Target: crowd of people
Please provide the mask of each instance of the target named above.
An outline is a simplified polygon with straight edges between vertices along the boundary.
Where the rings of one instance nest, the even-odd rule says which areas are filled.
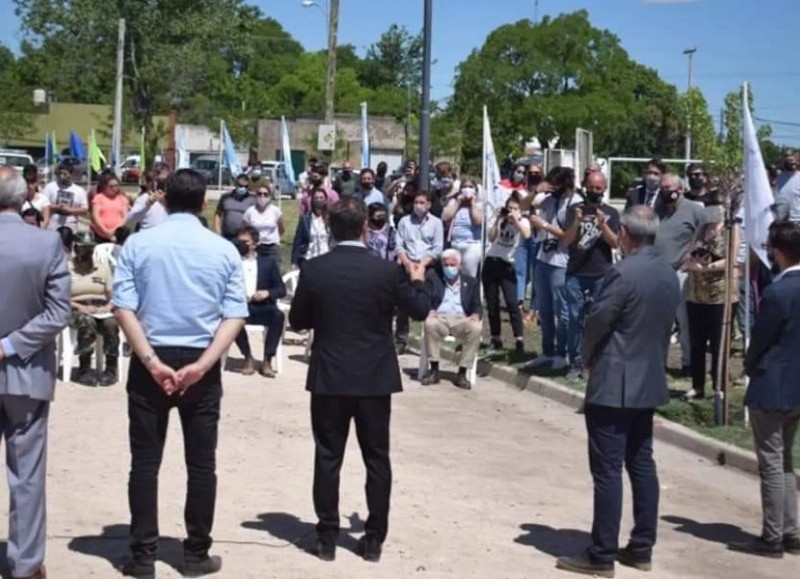
[[[800,419],[800,396],[791,348],[800,343],[796,328],[800,313],[792,289],[800,268],[800,173],[793,152],[775,179],[775,223],[765,243],[775,265],[762,265],[744,240],[741,200],[715,189],[704,167],[690,164],[683,179],[655,158],[647,164],[642,183],[629,191],[622,215],[607,202],[607,181],[598,166],[590,165],[580,178],[568,167],[515,166],[500,186],[509,193],[502,207],[489,207],[474,178],[458,176],[452,163],[437,163],[430,187],[422,188],[416,163],[409,161],[394,181],[383,166],[354,173],[348,162],[332,179],[327,166],[314,160],[300,178],[299,219],[293,236],[290,264],[282,265],[283,216],[269,181],[238,175],[235,188],[221,196],[210,225],[202,217],[206,183],[196,172],[154,165],[133,203],[120,189],[118,177],[106,170],[89,193],[73,182],[71,167],[61,164],[41,192],[35,167],[23,170],[24,191],[10,170],[0,169],[0,224],[29,223],[30,248],[48,267],[4,257],[2,262],[39,281],[39,300],[21,299],[23,314],[38,321],[37,330],[11,316],[0,329],[0,363],[25,369],[34,354],[47,356],[58,333],[68,324],[77,332],[78,383],[108,386],[117,383],[121,328],[131,353],[128,393],[132,460],[129,489],[133,557],[121,572],[134,577],[152,576],[157,546],[157,476],[169,410],[176,406],[184,423],[188,472],[184,568],[191,577],[220,571],[221,559],[208,554],[216,485],[213,466],[221,390],[221,358],[233,342],[245,357],[241,373],[275,378],[274,361],[287,319],[277,304],[288,293],[281,272],[295,269],[299,278],[288,321],[295,330],[315,332],[307,385],[312,394],[312,425],[316,447],[314,501],[319,519],[317,555],[331,561],[338,532],[338,482],[349,421],[354,419],[368,470],[367,493],[371,511],[359,552],[368,560],[378,561],[387,530],[391,471],[388,457],[390,394],[401,390],[397,356],[407,350],[410,317],[423,323],[423,344],[429,362],[420,379],[424,387],[440,383],[441,341],[452,335],[459,343],[455,386],[468,390],[483,331],[483,291],[488,319],[490,352],[503,349],[501,292],[517,353],[525,353],[525,323],[541,325],[540,354],[525,365],[531,369],[564,372],[570,380],[587,380],[586,416],[592,471],[596,483],[594,545],[582,556],[558,561],[563,569],[612,577],[614,561],[648,569],[655,538],[658,487],[652,455],[652,410],[669,399],[665,376],[669,339],[675,329],[681,352],[681,372],[691,379],[688,401],[706,397],[707,351],[711,352],[711,386],[716,389],[726,301],[742,302],[738,320],[754,337],[745,365],[754,385],[748,392],[763,483],[764,529],[760,539],[730,548],[762,555],[800,554],[791,450]],[[31,511],[28,520],[40,534],[23,537],[12,527],[17,577],[42,577],[43,518]],[[628,549],[618,549],[622,463],[633,469],[636,526]],[[36,408],[19,407],[29,421],[46,414],[56,373],[48,362]],[[245,325],[265,328],[264,350],[260,365],[253,355]],[[98,376],[90,367],[97,339],[102,340],[105,366]],[[41,467],[26,474],[44,491]],[[728,287],[731,261],[739,277]],[[752,263],[750,279],[742,279],[747,259]],[[37,229],[56,231],[59,236],[31,233]]]

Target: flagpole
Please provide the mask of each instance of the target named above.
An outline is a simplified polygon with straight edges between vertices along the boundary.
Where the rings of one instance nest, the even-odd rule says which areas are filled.
[[[218,188],[221,193],[222,190],[222,173],[223,151],[223,140],[224,122],[222,119],[220,122],[219,145],[219,151],[218,174]]]
[[[744,335],[744,348],[743,357],[746,356],[750,341],[750,318],[753,313],[751,310],[751,294],[752,288],[751,275],[750,244],[745,240],[746,251],[745,254],[745,277],[746,285],[745,289],[744,318],[745,322]],[[743,86],[744,106],[749,102],[749,84],[745,82]],[[745,199],[744,206],[744,223],[747,224],[749,220],[749,211],[748,204]],[[749,409],[745,404],[744,409],[744,419],[745,427],[749,427]],[[745,398],[749,387],[749,376],[745,375]],[[744,180],[748,179],[746,170],[744,173]],[[747,191],[747,186],[745,182],[745,196]]]

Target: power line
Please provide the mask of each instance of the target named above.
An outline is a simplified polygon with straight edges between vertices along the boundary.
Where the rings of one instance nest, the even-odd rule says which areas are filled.
[[[796,123],[784,121],[773,120],[765,119],[757,117],[753,117],[754,120],[764,123],[779,125],[784,126],[800,127],[800,123]]]

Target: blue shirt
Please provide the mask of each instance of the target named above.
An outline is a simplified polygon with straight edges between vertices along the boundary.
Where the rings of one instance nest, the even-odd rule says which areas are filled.
[[[247,318],[248,311],[241,259],[234,245],[204,228],[195,215],[180,213],[169,216],[161,225],[133,235],[126,241],[117,263],[113,287],[112,302],[115,307],[135,312],[152,347],[184,347],[204,349],[208,347],[222,320],[232,318]]]
[[[481,226],[473,224],[470,207],[460,207],[453,218],[450,231],[450,241],[455,243],[466,242],[479,242],[481,237]]]
[[[464,312],[461,297],[461,281],[458,277],[454,282],[445,281],[444,295],[441,303],[437,311],[438,314],[453,316],[464,317]]]
[[[407,254],[408,259],[417,263],[427,256],[435,260],[439,259],[443,250],[444,240],[442,220],[428,213],[421,221],[414,213],[403,217],[398,224],[397,233],[397,254]]]
[[[383,192],[376,188],[372,188],[369,192],[362,193],[363,197],[363,202],[367,207],[374,203],[379,203],[388,206],[387,199]]]

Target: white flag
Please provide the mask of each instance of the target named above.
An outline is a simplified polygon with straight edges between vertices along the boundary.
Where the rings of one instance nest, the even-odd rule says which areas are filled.
[[[185,145],[185,134],[183,126],[176,129],[177,166],[178,169],[190,168],[190,156]]]
[[[368,128],[368,118],[367,103],[361,103],[361,168],[370,168],[370,148]]]
[[[292,161],[291,148],[288,129],[285,119],[282,115],[281,122],[281,149],[286,177],[293,186],[296,185],[296,180]]]
[[[500,186],[501,177],[492,139],[487,107],[484,105],[483,138],[483,188],[488,211],[487,215],[495,212],[505,205],[507,199],[511,192]]]
[[[233,142],[227,129],[226,124],[222,121],[221,136],[225,158],[231,173],[231,178],[236,179],[243,171],[236,152]]]
[[[745,83],[743,93],[743,140],[744,144],[745,208],[745,236],[748,244],[766,266],[770,267],[765,246],[767,240],[769,228],[773,221],[773,214],[771,208],[773,197],[767,174],[748,103],[748,85]]]

